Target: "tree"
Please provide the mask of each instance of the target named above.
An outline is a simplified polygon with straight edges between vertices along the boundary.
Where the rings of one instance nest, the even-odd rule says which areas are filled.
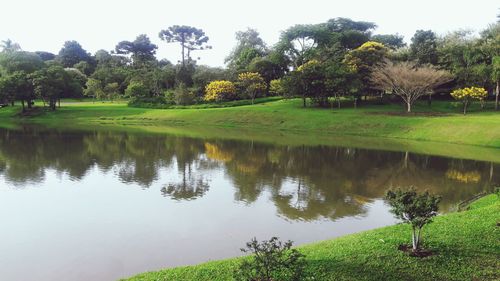
[[[82,47],[77,41],[65,41],[63,48],[59,52],[57,58],[62,64],[65,67],[72,67],[81,61],[91,62],[91,55],[85,50]]]
[[[11,52],[4,52],[0,53],[0,69],[2,72],[3,96],[10,101],[16,100],[20,100],[23,108],[23,113],[25,110],[25,104],[31,109],[35,96],[32,81],[30,80],[29,75],[45,66],[44,64],[39,56],[33,53],[22,51],[13,51]]]
[[[246,68],[251,72],[258,72],[264,79],[268,84],[271,80],[281,78],[284,74],[284,69],[278,64],[273,61],[270,56],[265,57],[258,57],[252,60],[251,64]]]
[[[385,46],[390,48],[394,50],[400,48],[406,47],[406,43],[402,40],[404,40],[404,36],[397,34],[378,34],[380,35],[375,35],[371,37],[371,41],[378,42],[384,45]]]
[[[428,65],[417,66],[415,62],[409,62],[393,63],[387,60],[385,63],[374,68],[370,76],[370,80],[374,86],[383,91],[389,91],[402,98],[406,105],[407,112],[411,112],[411,109],[414,102],[422,96],[432,91],[437,87],[452,80],[451,75],[446,71],[437,69],[432,66]]]
[[[150,95],[150,91],[148,87],[143,83],[138,81],[132,81],[128,86],[125,91],[125,96],[135,99],[149,97]]]
[[[139,67],[143,66],[149,62],[156,60],[155,56],[156,52],[157,46],[151,42],[148,36],[144,34],[140,34],[134,41],[121,41],[116,45],[115,50],[117,54],[131,54],[131,56],[134,66]],[[103,56],[105,55],[101,53]]]
[[[4,104],[5,103],[9,103],[13,104],[16,98],[16,94],[18,93],[17,82],[14,76],[10,75],[3,75],[5,76],[0,76],[0,103]]]
[[[75,68],[66,68],[65,70],[67,74],[67,88],[61,96],[61,98],[67,98],[71,97],[75,98],[79,98],[83,96],[83,91],[87,81],[87,76],[77,69]]]
[[[439,60],[439,64],[451,72],[455,77],[456,84],[462,88],[468,85],[480,85],[486,88],[490,82],[491,60],[490,55],[485,52],[485,46],[477,38],[471,37],[472,32],[467,30],[460,30],[448,34],[439,40],[438,48]]]
[[[372,30],[376,28],[375,24],[371,22],[359,21],[354,21],[350,19],[340,17],[331,19],[326,22],[326,27],[330,33],[323,41],[327,43],[328,46],[338,45],[342,49],[345,51],[351,50],[357,48],[369,40],[370,36]]]
[[[25,104],[29,108],[31,108],[33,104],[35,97],[33,90],[33,85],[26,72],[20,71],[16,71],[16,72],[0,77],[0,91],[3,98],[7,101],[13,102],[15,100],[20,100],[24,113],[26,110]]]
[[[256,58],[263,57],[267,52],[267,48],[265,43],[260,37],[258,32],[254,29],[249,28],[245,31],[240,31],[236,32],[236,36],[237,44],[231,52],[229,56],[225,60],[225,62],[228,63],[229,68],[237,70],[246,70],[252,61]]]
[[[495,110],[498,110],[499,108],[500,87],[500,56],[495,56],[493,59],[493,65],[492,78],[495,82],[496,80],[495,93]]]
[[[107,98],[108,99],[112,101],[119,95],[119,87],[118,83],[114,82],[106,85],[105,86],[103,90]]]
[[[43,67],[44,67],[44,63],[38,55],[34,53],[23,51],[12,51],[14,52],[0,53],[0,67],[7,73],[13,73],[19,71],[24,72],[28,74],[33,72]]]
[[[312,55],[312,53],[321,41],[322,42],[328,31],[326,29],[324,25],[312,25],[296,25],[289,28],[281,34],[280,39],[276,47],[276,51],[286,57],[288,61],[292,63],[293,67],[296,68],[305,63]]]
[[[207,101],[220,101],[231,100],[235,98],[236,91],[236,87],[232,82],[225,80],[217,80],[211,82],[206,86],[204,100]]]
[[[78,70],[82,73],[86,75],[86,76],[90,76],[94,70],[90,64],[87,62],[85,61],[81,61],[77,63],[72,67]]]
[[[253,104],[256,97],[267,89],[267,86],[264,80],[260,74],[255,72],[246,72],[238,75],[238,81],[239,85],[243,90],[246,96],[250,98]]]
[[[96,52],[94,56],[95,58],[97,63],[97,67],[99,67],[111,64],[113,57],[108,51],[102,49],[97,51]]]
[[[438,205],[441,199],[439,196],[433,195],[427,192],[419,194],[412,186],[410,189],[406,190],[399,189],[395,190],[389,190],[386,195],[386,199],[391,207],[391,212],[399,219],[405,223],[409,223],[412,227],[412,248],[414,252],[420,250],[421,236],[421,231],[424,226],[432,222],[432,218],[437,215],[438,209]]]
[[[56,57],[56,55],[52,53],[44,51],[37,51],[35,52],[43,61],[47,61],[54,60]]]
[[[438,61],[437,46],[437,40],[436,36],[434,32],[430,30],[425,31],[423,30],[417,30],[413,37],[411,39],[410,50],[412,59],[416,60],[420,65],[425,64],[431,64],[435,65]]]
[[[328,97],[325,86],[326,79],[325,77],[324,64],[317,60],[315,59],[309,61],[298,67],[295,72],[297,75],[291,79],[296,79],[298,83],[294,85],[299,86],[294,92],[302,92],[303,106],[304,108],[306,105],[306,98],[310,98],[313,102],[321,106],[325,106],[328,101]]]
[[[8,40],[3,40],[0,46],[2,48],[2,52],[14,52],[21,51],[21,48],[19,44],[14,42],[10,39],[6,39]]]
[[[463,114],[466,115],[467,109],[469,104],[470,104],[475,100],[480,100],[480,101],[484,100],[487,96],[487,92],[484,88],[474,87],[471,87],[467,88],[457,89],[452,92],[451,91],[451,95],[454,99],[462,101],[463,105]]]
[[[377,42],[369,41],[357,48],[348,52],[345,56],[344,63],[349,67],[352,72],[357,74],[363,85],[361,93],[367,95],[374,92],[375,89],[372,86],[370,82],[370,76],[373,69],[379,65],[384,62],[388,55],[389,49],[382,44]],[[356,95],[355,100],[355,104],[356,106],[358,97]]]
[[[186,60],[189,64],[191,60],[191,52],[198,50],[203,50],[213,48],[207,44],[209,38],[202,29],[198,29],[194,27],[188,26],[184,26],[174,25],[165,30],[161,30],[159,34],[160,39],[165,41],[168,43],[176,42],[180,43],[182,52],[182,65],[186,66]]]
[[[282,79],[276,79],[270,81],[269,91],[272,95],[279,96],[284,96],[285,94],[285,90]]]
[[[225,80],[230,79],[230,74],[228,70],[222,68],[205,66],[206,65],[200,65],[195,68],[195,71],[192,77],[193,83],[193,87],[196,92],[198,97],[202,98],[204,94],[205,88],[211,81],[218,80]]]
[[[101,82],[101,81],[98,80],[93,78],[89,78],[86,83],[86,87],[84,91],[84,95],[90,97],[94,99],[102,99],[105,95]]]
[[[61,97],[65,92],[67,92],[79,84],[73,84],[71,77],[65,69],[57,65],[53,65],[35,72],[30,76],[34,87],[34,90],[38,97],[45,101],[49,103],[49,107],[52,111],[56,109],[56,103]]]
[[[340,100],[343,95],[344,96],[357,92],[361,82],[358,78],[356,74],[352,72],[346,64],[341,61],[337,59],[331,59],[325,63],[324,71],[325,75],[325,89],[328,96],[333,96],[337,102],[337,106],[340,110],[341,104]]]
[[[235,279],[243,281],[254,280],[264,281],[283,280],[297,281],[304,280],[305,256],[295,249],[292,249],[293,241],[282,242],[276,237],[272,237],[269,241],[258,242],[254,237],[250,242],[246,243],[246,247],[240,250],[245,253],[250,253],[254,255],[249,259],[243,259],[239,267],[235,272]]]
[[[175,88],[174,93],[174,100],[177,105],[187,105],[192,104],[194,100],[194,96],[193,92],[189,89],[188,89],[186,85],[182,83],[181,83]]]

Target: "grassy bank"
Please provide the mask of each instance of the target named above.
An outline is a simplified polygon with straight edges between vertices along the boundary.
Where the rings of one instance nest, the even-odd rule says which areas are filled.
[[[304,246],[298,248],[307,256],[307,271],[310,276],[314,276],[314,280],[499,280],[500,258],[500,229],[497,225],[500,209],[500,201],[496,195],[489,195],[474,202],[468,211],[443,215],[436,218],[435,222],[424,228],[424,247],[431,249],[436,253],[428,258],[415,258],[397,250],[397,245],[410,242],[410,227],[406,225],[396,225],[364,232]],[[233,268],[238,264],[238,259],[209,262],[195,266],[181,267],[143,274],[127,279],[132,281],[187,280],[231,280]]]
[[[235,107],[203,109],[148,109],[127,107],[125,103],[103,103],[81,102],[63,103],[63,107],[54,112],[41,113],[35,116],[20,118],[16,115],[19,108],[0,108],[0,122],[5,123],[16,122],[21,119],[25,122],[32,122],[55,127],[63,126],[82,127],[89,126],[128,127],[132,128],[147,127],[155,127],[156,132],[162,127],[197,127],[265,131],[271,134],[286,133],[319,137],[330,136],[356,136],[442,143],[451,143],[461,145],[471,145],[500,148],[500,113],[492,111],[482,111],[475,107],[471,108],[471,114],[464,116],[458,112],[461,111],[448,102],[434,102],[432,107],[421,104],[415,106],[415,113],[410,115],[404,113],[404,109],[398,105],[367,105],[356,109],[352,108],[334,109],[302,108],[300,100],[282,100],[252,105]]]

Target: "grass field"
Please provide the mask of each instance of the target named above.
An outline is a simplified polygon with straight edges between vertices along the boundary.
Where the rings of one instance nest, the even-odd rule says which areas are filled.
[[[405,151],[490,161],[500,161],[500,112],[489,110],[482,111],[477,104],[466,117],[449,102],[434,102],[431,108],[424,104],[416,104],[414,114],[407,115],[401,106],[395,104],[389,105],[366,105],[356,109],[349,107],[338,109],[302,108],[300,100],[280,100],[250,105],[233,107],[201,109],[149,109],[129,107],[123,102],[108,103],[96,102],[63,102],[62,107],[53,112],[42,112],[30,117],[18,117],[19,107],[9,107],[0,109],[0,126],[8,127],[20,122],[36,123],[51,127],[88,128],[92,129],[101,128],[108,130],[146,131],[153,133],[172,133],[207,138],[213,137],[242,139],[300,145],[304,144],[315,145],[325,144]]]
[[[425,227],[423,238],[425,248],[434,250],[434,255],[424,258],[411,257],[397,249],[398,245],[410,243],[410,225],[396,225],[346,236],[335,239],[298,247],[300,251],[306,255],[308,280],[500,280],[500,228],[497,224],[500,218],[500,201],[497,195],[489,195],[473,203],[467,211],[438,216],[433,223]],[[130,281],[189,280],[231,280],[233,269],[239,264],[239,258],[210,262],[195,266],[182,267],[141,274],[128,279]]]

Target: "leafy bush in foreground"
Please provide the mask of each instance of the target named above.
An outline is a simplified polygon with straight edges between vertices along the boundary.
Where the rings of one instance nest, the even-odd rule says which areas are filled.
[[[246,244],[246,248],[242,248],[241,251],[247,253],[253,253],[252,257],[248,259],[244,259],[234,274],[235,279],[241,281],[287,281],[304,280],[305,256],[295,249],[291,249],[293,241],[282,242],[276,237],[272,237],[271,240],[259,242],[254,238]]]

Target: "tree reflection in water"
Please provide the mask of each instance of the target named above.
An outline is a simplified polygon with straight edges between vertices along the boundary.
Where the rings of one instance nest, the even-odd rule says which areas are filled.
[[[0,175],[7,181],[17,186],[24,186],[45,180],[47,169],[66,174],[75,180],[80,180],[95,167],[104,172],[112,172],[124,183],[134,183],[146,188],[159,180],[159,175],[165,168],[177,170],[180,179],[166,182],[160,190],[162,195],[177,200],[193,200],[202,197],[209,192],[212,172],[218,171],[231,181],[235,200],[250,205],[266,193],[275,205],[279,214],[291,220],[335,219],[348,216],[357,216],[365,214],[368,205],[375,199],[379,199],[389,187],[413,185],[421,189],[426,189],[443,196],[442,208],[446,210],[454,207],[456,203],[492,186],[500,181],[497,172],[500,168],[499,163],[493,163],[414,154],[406,152],[394,152],[326,146],[284,146],[238,141],[205,140],[166,135],[147,135],[97,131],[89,132],[46,130],[30,127],[25,127],[20,130],[0,129]]]

